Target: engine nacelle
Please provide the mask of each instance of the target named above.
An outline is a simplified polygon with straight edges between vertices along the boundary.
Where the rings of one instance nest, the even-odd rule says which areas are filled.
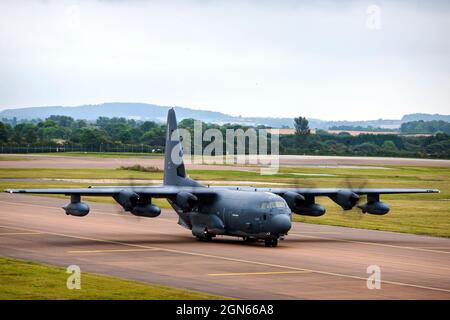
[[[326,213],[326,209],[320,205],[315,203],[310,203],[308,204],[306,203],[299,206],[292,207],[291,210],[295,213],[300,215],[313,216],[321,216]]]
[[[151,218],[159,216],[161,213],[161,209],[157,206],[150,203],[146,204],[139,204],[132,208],[131,213],[137,216],[144,217],[151,217]]]
[[[330,196],[331,199],[345,210],[351,210],[355,205],[359,199],[360,197],[356,194],[350,190],[344,190],[346,189],[342,190],[339,190],[334,196]]]
[[[90,209],[88,205],[85,203],[78,201],[80,202],[72,202],[67,205],[64,207],[63,208],[65,211],[67,215],[69,215],[81,217],[85,216],[89,213]]]
[[[194,195],[188,192],[182,191],[177,194],[175,201],[178,206],[184,211],[188,211],[192,209],[194,207],[198,200],[198,198]]]
[[[366,213],[377,215],[383,215],[388,213],[390,209],[390,208],[386,203],[379,201],[370,201],[366,203],[358,206],[362,211],[364,213],[368,212]]]
[[[120,190],[119,194],[114,196],[113,198],[123,207],[125,211],[131,211],[136,205],[139,199],[140,198],[138,194],[130,190],[125,189],[121,191]]]
[[[305,201],[305,197],[298,193],[290,191],[288,191],[282,195],[283,198],[286,202],[290,208],[294,208],[294,207],[298,206]]]

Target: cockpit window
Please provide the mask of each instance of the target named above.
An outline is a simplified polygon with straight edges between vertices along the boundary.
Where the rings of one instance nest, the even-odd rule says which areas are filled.
[[[262,202],[260,206],[260,208],[264,209],[279,208],[286,208],[287,206],[285,202],[281,201],[274,201],[270,202]]]

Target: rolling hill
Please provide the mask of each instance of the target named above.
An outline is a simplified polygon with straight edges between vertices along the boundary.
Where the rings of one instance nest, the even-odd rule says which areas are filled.
[[[0,119],[11,119],[15,118],[19,120],[44,119],[52,115],[63,115],[72,117],[76,119],[95,120],[99,117],[122,117],[139,120],[150,120],[160,122],[164,122],[166,118],[167,110],[172,107],[141,103],[114,102],[94,105],[84,105],[72,107],[60,106],[53,106],[31,107],[11,109],[7,109],[0,112]],[[219,112],[180,107],[175,107],[179,121],[186,118],[193,118],[207,122],[220,124],[229,123],[234,123],[244,125],[262,125],[279,128],[284,127],[293,127],[293,118],[261,117],[248,117],[234,116]],[[428,121],[433,120],[442,120],[450,122],[450,115],[428,114],[421,113],[404,115],[401,120],[393,120],[385,119],[358,121],[327,121],[311,118],[308,119],[311,128],[326,129],[332,126],[350,125],[351,126],[369,126],[394,129],[399,128],[402,123],[411,121],[422,120]],[[298,115],[302,115],[301,109]]]

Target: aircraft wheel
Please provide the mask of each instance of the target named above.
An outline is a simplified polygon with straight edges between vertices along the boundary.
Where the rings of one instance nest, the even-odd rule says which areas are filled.
[[[278,242],[276,239],[265,239],[265,247],[276,247]]]
[[[265,239],[265,247],[276,247],[278,244],[278,240],[276,239]]]
[[[213,240],[212,239],[214,235],[210,233],[209,233],[207,228],[205,228],[203,232],[203,235],[201,236],[197,236],[199,240],[205,241],[209,242]]]
[[[212,236],[210,235],[207,235],[203,236],[197,236],[196,238],[200,241],[208,242],[212,241]]]

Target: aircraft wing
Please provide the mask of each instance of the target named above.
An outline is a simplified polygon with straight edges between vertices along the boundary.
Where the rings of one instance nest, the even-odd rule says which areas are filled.
[[[175,196],[182,191],[188,192],[197,196],[212,196],[216,194],[212,189],[204,187],[188,187],[166,186],[115,186],[111,187],[100,187],[78,188],[60,188],[38,189],[6,189],[5,192],[12,193],[46,194],[80,195],[81,196],[113,196],[118,194],[122,191],[127,190],[134,192],[140,195],[145,195],[156,198],[169,198]]]
[[[304,195],[319,196],[331,196],[335,195],[341,191],[348,190],[356,194],[360,195],[401,194],[424,193],[439,193],[440,191],[436,189],[410,189],[402,188],[404,189],[382,188],[357,188],[353,189],[343,188],[253,188],[249,190],[252,190],[262,192],[269,192],[280,195],[290,191]]]
[[[315,197],[320,196],[324,196],[328,197],[345,210],[350,210],[356,206],[361,209],[363,213],[367,212],[372,214],[383,215],[389,212],[389,206],[380,201],[380,195],[385,194],[400,194],[423,193],[439,193],[438,189],[401,189],[379,188],[359,188],[355,189],[345,188],[255,188],[251,189],[245,189],[251,192],[269,192],[283,197],[292,211],[299,214],[315,216],[322,216],[325,212],[325,208],[315,203]],[[357,205],[361,195],[367,195],[367,204]]]

